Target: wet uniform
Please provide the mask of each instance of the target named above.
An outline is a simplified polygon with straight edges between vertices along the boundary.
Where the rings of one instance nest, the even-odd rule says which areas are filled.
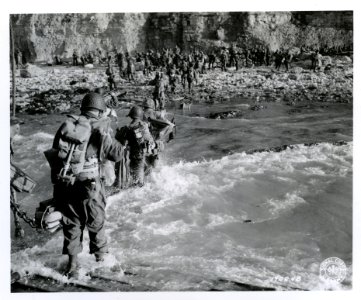
[[[107,252],[107,243],[104,226],[106,199],[104,189],[104,185],[100,177],[99,165],[103,160],[119,161],[122,157],[124,147],[116,141],[113,141],[109,135],[100,133],[100,130],[94,130],[94,125],[92,125],[92,131],[87,148],[85,156],[85,162],[92,170],[92,176],[89,176],[90,173],[85,172],[78,174],[73,185],[62,182],[57,178],[63,163],[61,160],[58,164],[58,167],[53,167],[51,171],[54,188],[54,198],[56,202],[57,209],[63,214],[63,229],[64,235],[63,254],[75,255],[82,251],[83,232],[86,226],[89,232],[90,246],[90,253],[99,254]],[[53,149],[59,149],[59,144],[62,126],[54,137]],[[84,114],[90,120],[91,124],[97,120],[88,115]]]
[[[152,136],[150,133],[149,128],[147,123],[137,119],[131,122],[129,126],[127,126],[125,131],[120,130],[121,134],[117,136],[118,141],[122,143],[123,145],[127,144],[129,149],[129,157],[130,161],[129,166],[130,170],[130,174],[132,178],[132,185],[137,185],[142,186],[144,182],[145,157],[147,153],[151,151],[154,147],[154,141]]]

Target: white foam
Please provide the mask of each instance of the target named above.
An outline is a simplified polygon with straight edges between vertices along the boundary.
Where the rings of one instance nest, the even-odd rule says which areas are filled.
[[[174,289],[200,284],[190,281],[191,276],[167,276],[168,269],[185,274],[200,274],[207,283],[207,278],[216,279],[220,277],[256,284],[282,286],[272,281],[275,276],[287,274],[301,274],[303,282],[295,284],[302,288],[315,289],[328,289],[329,285],[320,281],[317,267],[320,262],[319,248],[308,228],[296,227],[289,229],[294,217],[289,213],[302,206],[307,207],[310,195],[316,195],[321,199],[327,199],[327,191],[339,180],[352,181],[352,142],[342,146],[323,144],[308,147],[299,145],[281,152],[267,152],[250,154],[238,153],[215,160],[205,160],[198,162],[181,162],[170,165],[158,165],[143,188],[126,190],[109,198],[107,202],[107,212],[106,233],[109,238],[111,251],[109,258],[104,262],[102,272],[107,272],[113,276],[121,276],[121,271],[112,273],[110,269],[130,260],[141,272],[143,263],[151,266],[152,273],[147,275],[145,284]],[[59,236],[53,238],[43,247],[35,247],[12,254],[12,265],[15,270],[27,270],[31,275],[49,271],[47,276],[59,278],[60,274],[55,270],[66,261],[61,254],[61,241]],[[86,270],[95,270],[94,257],[88,254],[88,238],[85,234],[83,253],[79,256],[82,264]],[[329,228],[323,228],[319,219],[314,221],[321,226],[317,230],[328,232]],[[249,224],[239,224],[247,218],[253,221]],[[328,201],[318,201],[313,208]],[[269,239],[277,235],[277,243]],[[82,280],[90,280],[85,275]]]

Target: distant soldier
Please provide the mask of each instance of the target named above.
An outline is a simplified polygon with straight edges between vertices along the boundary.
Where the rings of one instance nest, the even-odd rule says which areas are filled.
[[[145,76],[149,76],[151,69],[151,63],[150,58],[148,52],[145,56],[144,61],[144,70],[143,72]]]
[[[122,79],[125,76],[126,62],[123,52],[120,51],[117,55],[116,58],[119,69],[119,74]]]
[[[229,51],[229,55],[230,55],[229,59],[230,67],[236,66],[237,62],[236,61],[236,52],[237,52],[235,47],[233,44]],[[236,69],[238,69],[237,66]]]
[[[283,54],[280,50],[277,50],[274,55],[275,57],[274,62],[275,60],[275,66],[276,70],[279,70],[281,66],[284,59]]]
[[[188,68],[188,64],[184,59],[181,64],[181,80],[184,90],[186,87],[187,74]]]
[[[321,59],[322,57],[318,50],[317,49],[312,57],[312,68],[315,73],[318,70],[322,67],[322,61]]]
[[[106,70],[106,74],[108,77],[108,82],[110,91],[111,90],[116,89],[117,87],[115,80],[115,77],[113,69],[110,65],[109,63],[108,66]]]
[[[176,70],[177,69],[173,68],[171,70],[170,68],[169,77],[169,84],[171,89],[171,93],[175,93],[177,83],[178,79],[178,78],[176,74]]]
[[[268,47],[267,47],[265,51],[265,61],[267,66],[271,65],[270,64],[270,51]]]
[[[76,49],[74,49],[73,54],[72,58],[73,56],[73,66],[78,66],[78,54]]]
[[[165,92],[166,86],[164,77],[163,73],[159,73],[159,71],[156,75],[155,82],[155,87],[153,93],[153,99],[155,103],[155,107],[158,109],[163,109],[165,105]]]
[[[152,136],[149,130],[149,127],[147,123],[143,121],[143,111],[141,107],[135,106],[130,109],[128,116],[132,119],[130,124],[117,130],[116,136],[115,136],[118,141],[125,146],[128,147],[130,163],[129,162],[130,173],[132,180],[132,186],[144,186],[145,156],[152,151],[155,147],[154,141]]]
[[[221,52],[220,56],[221,66],[221,70],[223,71],[227,71],[227,64],[228,56],[226,50],[227,49],[223,49]]]
[[[134,75],[135,71],[135,66],[133,60],[130,56],[128,56],[127,61],[127,76],[129,81],[135,81]]]
[[[212,51],[210,55],[209,53],[208,60],[209,65],[208,68],[209,70],[214,68],[214,67],[216,60],[216,56],[214,51]]]
[[[187,71],[187,77],[188,87],[188,91],[191,92],[193,86],[193,82],[196,81],[197,83],[197,76],[196,72],[193,67],[194,66],[189,66],[188,70]]]
[[[285,66],[287,72],[289,69],[289,67],[292,60],[292,54],[288,52],[284,54],[284,58],[283,62]]]

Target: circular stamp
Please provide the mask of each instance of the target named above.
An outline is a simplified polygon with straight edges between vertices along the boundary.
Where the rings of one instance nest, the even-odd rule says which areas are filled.
[[[331,257],[326,259],[321,263],[320,268],[320,277],[327,280],[332,280],[336,281],[341,282],[345,279],[347,273],[347,269],[345,264],[343,260],[339,258],[335,257]]]

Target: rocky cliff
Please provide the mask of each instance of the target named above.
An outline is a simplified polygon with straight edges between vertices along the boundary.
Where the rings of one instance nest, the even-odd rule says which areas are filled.
[[[186,49],[196,46],[208,48],[213,46],[228,45],[235,42],[240,45],[264,44],[272,49],[308,46],[322,46],[333,47],[353,45],[353,11],[333,11],[331,12],[250,12],[188,13],[146,13],[70,14],[23,14],[11,16],[14,31],[15,47],[21,51],[28,61],[46,61],[57,55],[70,58],[75,48],[81,54],[99,49],[104,53],[115,48],[127,51],[143,51],[148,48],[181,46]]]

